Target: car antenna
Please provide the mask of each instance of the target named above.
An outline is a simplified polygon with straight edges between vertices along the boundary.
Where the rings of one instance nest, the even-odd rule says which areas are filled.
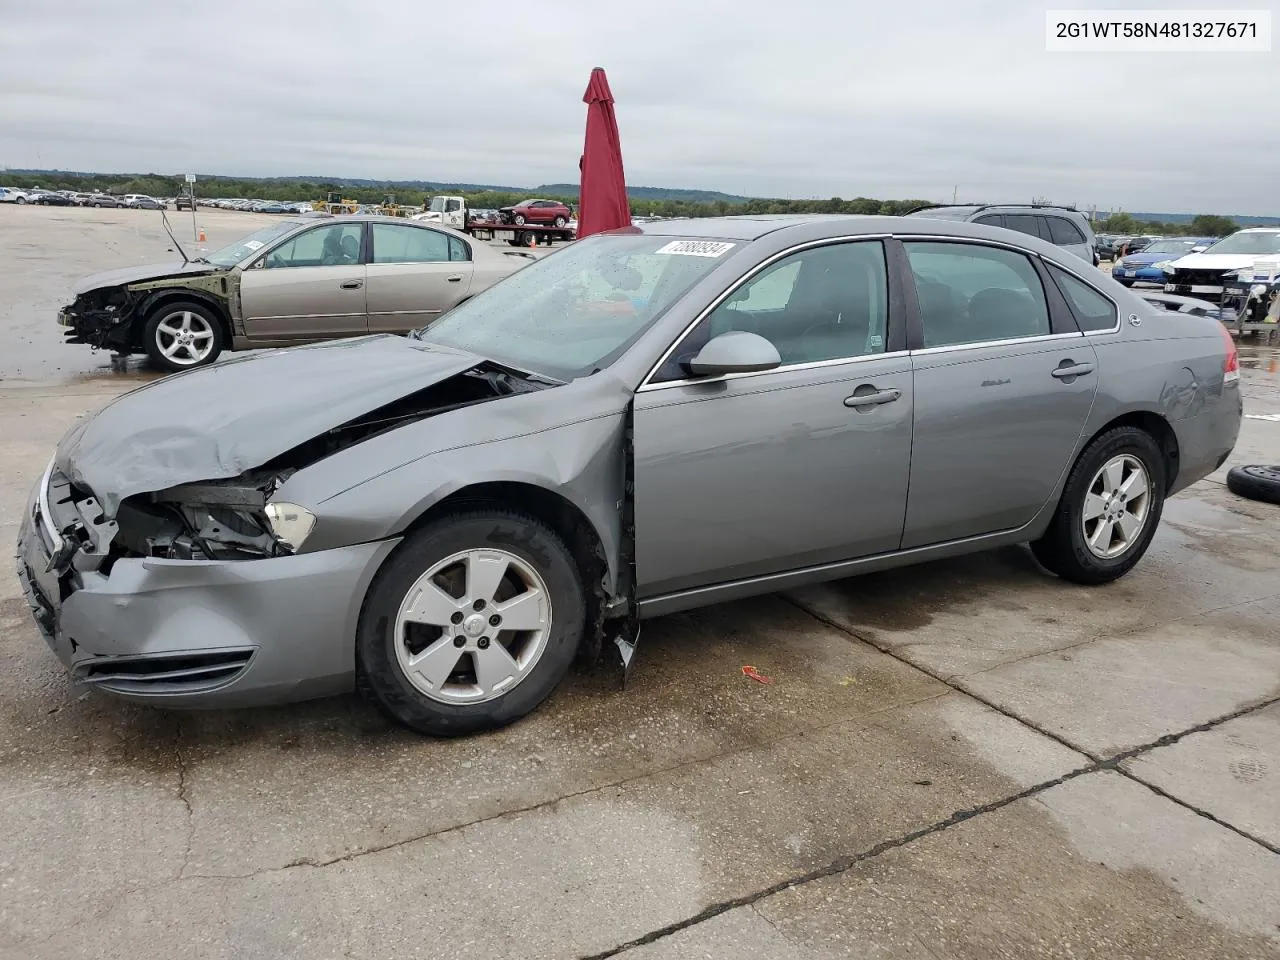
[[[177,240],[170,226],[165,210],[161,208],[162,221],[167,233],[182,257],[184,262],[184,266],[191,262],[183,249]]]

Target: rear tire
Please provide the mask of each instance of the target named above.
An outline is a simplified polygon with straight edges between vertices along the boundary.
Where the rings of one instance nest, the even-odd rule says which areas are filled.
[[[1123,426],[1105,432],[1086,447],[1069,474],[1059,504],[1045,536],[1031,544],[1032,553],[1044,567],[1061,578],[1078,584],[1095,585],[1114,581],[1130,571],[1144,555],[1158,526],[1167,487],[1165,461],[1152,436],[1139,428]]]
[[[1276,504],[1280,504],[1280,465],[1249,465],[1236,467],[1228,471],[1226,485],[1233,493],[1249,499]]]
[[[1119,279],[1118,282],[1122,284],[1124,287],[1129,288],[1133,286],[1135,281],[1131,279]]]
[[[586,625],[585,594],[579,571],[568,548],[554,531],[537,519],[515,511],[491,508],[447,514],[411,535],[383,567],[368,590],[360,616],[356,642],[358,687],[399,723],[430,736],[456,736],[505,726],[529,714],[553,692],[568,670],[578,650]]]

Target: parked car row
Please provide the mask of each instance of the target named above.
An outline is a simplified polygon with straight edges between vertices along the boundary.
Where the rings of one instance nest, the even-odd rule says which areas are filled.
[[[260,213],[279,214],[296,214],[313,212],[313,204],[306,202],[282,201],[246,198],[197,198],[198,205],[212,208],[237,210]]]
[[[1141,245],[1136,250],[1115,261],[1111,272],[1113,277],[1126,286],[1132,286],[1135,282],[1164,283],[1165,277],[1162,266],[1189,253],[1200,252],[1213,244],[1216,238],[1187,236],[1155,239]]]
[[[159,199],[139,194],[127,194],[121,195],[95,192],[88,193],[65,190],[50,190],[39,188],[22,188],[0,187],[0,203],[29,204],[51,206],[73,206],[105,208],[163,209],[170,205],[170,199]]]

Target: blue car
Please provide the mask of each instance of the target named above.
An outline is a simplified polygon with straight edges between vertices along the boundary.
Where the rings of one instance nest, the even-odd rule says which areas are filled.
[[[1215,238],[1203,237],[1176,237],[1155,240],[1141,251],[1127,256],[1114,264],[1111,276],[1126,286],[1132,286],[1135,282],[1164,283],[1166,278],[1163,269],[1156,265],[1172,261],[1204,248],[1215,242]]]

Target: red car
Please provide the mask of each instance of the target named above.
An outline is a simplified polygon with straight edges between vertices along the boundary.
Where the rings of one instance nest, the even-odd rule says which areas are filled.
[[[531,199],[519,203],[511,207],[505,207],[498,210],[501,223],[518,225],[533,224],[543,224],[565,227],[572,217],[572,212],[568,206],[558,201],[535,199]]]

